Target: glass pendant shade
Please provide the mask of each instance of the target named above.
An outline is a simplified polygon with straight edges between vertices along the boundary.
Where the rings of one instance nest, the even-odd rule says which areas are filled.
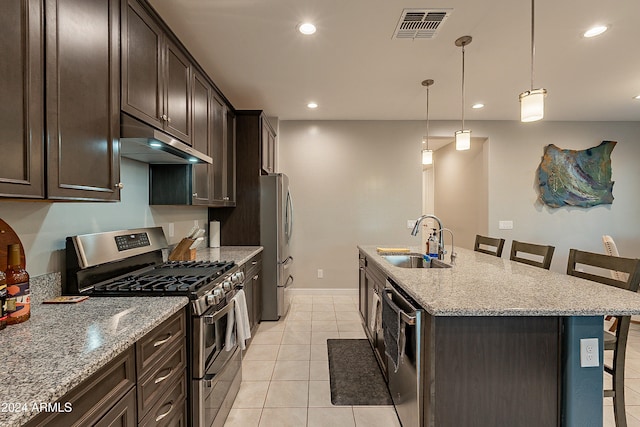
[[[471,130],[460,130],[455,132],[456,150],[461,151],[470,149],[470,142]]]
[[[425,165],[429,165],[433,163],[433,151],[428,149],[423,149],[422,152],[422,164]]]
[[[544,89],[536,89],[521,93],[519,97],[521,106],[521,122],[531,122],[541,120],[544,116],[544,100],[547,91]]]

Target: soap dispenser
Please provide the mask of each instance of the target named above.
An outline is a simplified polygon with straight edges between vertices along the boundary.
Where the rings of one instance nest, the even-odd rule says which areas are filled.
[[[438,240],[437,236],[436,229],[434,228],[432,233],[429,238],[427,244],[427,253],[429,257],[434,258],[438,258]]]

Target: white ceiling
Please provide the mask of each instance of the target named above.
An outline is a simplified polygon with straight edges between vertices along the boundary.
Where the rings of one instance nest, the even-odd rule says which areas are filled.
[[[305,119],[374,120],[425,119],[426,97],[421,81],[428,78],[436,80],[430,91],[430,118],[434,120],[459,120],[461,115],[461,50],[453,43],[459,36],[470,35],[474,38],[465,53],[466,97],[465,118],[469,120],[519,120],[518,94],[530,88],[530,0],[525,0],[228,0],[149,0],[237,109],[260,109],[283,120]],[[536,27],[535,86],[548,89],[545,120],[566,121],[636,121],[640,119],[640,101],[632,98],[640,93],[640,23],[640,0],[537,0],[536,5]],[[452,8],[452,12],[434,39],[412,40],[391,39],[404,8]],[[580,35],[596,22],[610,25],[609,32],[587,40]],[[312,36],[304,36],[296,31],[297,24],[308,20],[314,22],[319,30]],[[473,102],[483,102],[487,106],[479,111],[469,108]],[[305,105],[310,101],[318,102],[319,108],[310,111]]]

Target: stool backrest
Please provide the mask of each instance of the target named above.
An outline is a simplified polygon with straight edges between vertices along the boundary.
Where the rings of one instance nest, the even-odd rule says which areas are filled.
[[[493,238],[485,236],[477,235],[476,236],[474,247],[474,251],[496,256],[501,257],[505,241],[505,239],[499,238]],[[489,249],[481,247],[480,245],[494,247],[494,249]]]
[[[612,237],[608,235],[603,235],[602,238],[605,251],[607,255],[619,257],[619,253],[616,245]],[[628,274],[622,272],[610,270],[611,277],[617,280],[624,281],[628,280]]]
[[[512,241],[510,257],[511,260],[530,265],[546,269],[550,268],[551,263],[555,247],[548,245],[541,245],[523,242],[514,240]],[[542,260],[537,260],[519,256],[518,253],[524,253],[542,257]]]
[[[625,258],[602,254],[570,249],[567,268],[567,274],[578,277],[616,287],[629,290],[633,292],[637,292],[640,281],[640,259]],[[602,269],[616,271],[629,274],[626,281],[616,279],[606,275],[600,275],[595,272],[589,271],[581,271],[576,268],[577,264],[595,267]]]

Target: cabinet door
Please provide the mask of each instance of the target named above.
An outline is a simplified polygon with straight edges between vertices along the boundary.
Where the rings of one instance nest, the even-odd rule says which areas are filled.
[[[164,86],[165,94],[165,101],[164,116],[165,124],[164,129],[169,133],[186,143],[191,145],[191,65],[185,54],[173,43],[165,38],[166,42],[166,46],[164,50],[165,60]]]
[[[212,187],[213,189],[213,200],[217,205],[221,205],[224,199],[224,165],[225,129],[226,125],[225,120],[225,105],[218,97],[214,96],[211,103],[211,112],[212,136],[211,143],[213,162]]]
[[[136,404],[136,397],[135,388],[133,388],[112,408],[93,426],[96,427],[133,427],[137,425]]]
[[[44,198],[44,162],[43,158],[44,134],[44,116],[42,46],[41,40],[42,28],[42,9],[41,2],[37,0],[10,0],[2,2],[2,11],[0,15],[0,51],[4,57],[0,64],[0,127],[0,196],[39,198]]]
[[[119,105],[119,30],[120,9],[118,0],[45,0],[46,52],[46,85],[47,157],[48,199],[98,200],[116,201],[120,199],[119,180]]]
[[[163,93],[161,88],[162,60],[162,47],[163,37],[161,29],[136,0],[122,0],[123,11],[122,15],[121,38],[122,63],[121,72],[121,110],[143,121],[159,128],[163,128],[164,122],[161,118],[163,114]]]
[[[226,115],[226,130],[224,150],[223,179],[223,201],[225,202],[225,206],[235,206],[236,202],[236,148],[235,125],[235,116],[232,111],[225,107]]]
[[[262,315],[262,281],[261,268],[252,278],[254,291],[253,305],[255,324],[260,323]]]
[[[194,72],[193,79],[192,108],[192,122],[193,126],[192,137],[192,142],[194,149],[211,156],[210,123],[210,106],[209,101],[212,89],[202,76]],[[193,196],[192,203],[195,205],[208,205],[212,191],[211,189],[213,166],[206,164],[193,164]]]
[[[262,168],[265,173],[274,173],[274,159],[275,149],[274,151],[275,137],[273,136],[273,132],[266,118],[262,117],[261,138],[261,156]]]
[[[249,321],[250,329],[253,330],[253,326],[255,325],[256,321],[254,313],[254,299],[255,301],[254,292],[254,280],[250,277],[246,277],[244,284],[244,289],[246,302]]]

